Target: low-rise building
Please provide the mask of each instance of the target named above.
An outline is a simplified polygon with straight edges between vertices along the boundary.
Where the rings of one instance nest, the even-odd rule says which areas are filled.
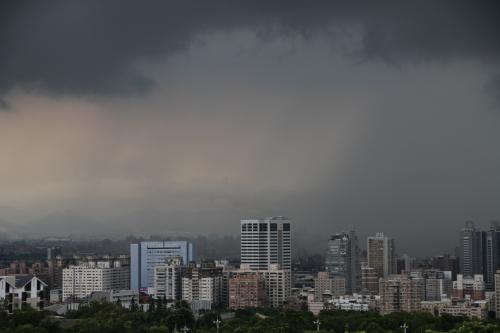
[[[316,316],[323,310],[325,309],[325,303],[323,302],[317,301],[315,300],[315,296],[311,294],[307,296],[307,302],[308,310],[314,314]]]
[[[320,302],[333,297],[337,297],[346,294],[345,279],[343,278],[331,278],[329,272],[318,272],[317,276],[314,280],[315,292],[315,300]]]
[[[62,289],[51,289],[50,292],[49,298],[49,302],[52,304],[57,303],[61,303],[63,300],[63,296]]]
[[[34,275],[11,275],[9,276],[0,276],[0,302],[2,302],[6,308],[6,311],[10,313],[23,308],[29,306],[35,309],[42,309],[44,305],[43,303],[44,297],[44,291],[47,287],[47,284]]]
[[[425,301],[421,302],[421,310],[424,311],[429,312],[436,316],[440,316],[444,314],[455,316],[462,316],[467,317],[471,319],[477,319],[482,320],[487,319],[488,315],[488,306],[487,301],[473,301],[463,300],[459,301],[453,300],[447,299],[449,300],[435,301]]]
[[[134,290],[108,290],[104,291],[96,291],[91,293],[89,297],[89,301],[103,301],[113,303],[120,303],[123,307],[128,309],[132,307],[134,304],[138,306],[139,304],[139,292]]]
[[[372,295],[356,294],[352,295],[346,295],[334,298],[326,302],[328,309],[340,310],[347,311],[369,311],[377,309],[380,297]]]

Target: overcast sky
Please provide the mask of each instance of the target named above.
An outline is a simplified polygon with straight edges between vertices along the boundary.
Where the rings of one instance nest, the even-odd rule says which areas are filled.
[[[284,215],[291,218],[303,241],[312,250],[322,250],[329,234],[355,227],[364,243],[367,235],[380,231],[395,238],[398,251],[421,256],[453,251],[465,220],[472,220],[485,229],[491,220],[500,220],[500,9],[496,1],[142,1],[69,1],[2,1],[0,11],[0,234],[92,235],[163,234],[238,234],[240,218]]]

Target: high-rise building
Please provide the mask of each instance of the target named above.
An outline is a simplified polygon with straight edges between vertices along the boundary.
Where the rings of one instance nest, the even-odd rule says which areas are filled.
[[[325,259],[325,268],[332,278],[341,278],[345,280],[346,292],[351,293],[359,291],[361,287],[361,280],[358,239],[354,231],[350,231],[349,233],[345,232],[338,233],[331,236],[328,242],[328,247]]]
[[[222,300],[221,296],[222,290],[222,275],[223,267],[217,267],[212,263],[207,263],[195,264],[193,263],[184,268],[182,276],[182,299],[189,303],[198,302],[204,302],[208,304],[211,309],[211,305],[219,306]]]
[[[485,285],[484,280],[482,274],[477,274],[472,277],[468,277],[458,274],[457,276],[457,280],[453,282],[453,298],[461,300],[466,299],[475,301],[484,300],[485,298]]]
[[[483,270],[485,285],[486,290],[490,291],[494,290],[495,286],[495,274],[498,268],[500,270],[500,227],[498,222],[491,222],[490,230],[482,233],[482,240],[483,262]]]
[[[249,307],[264,307],[267,303],[267,297],[266,293],[265,280],[263,276],[260,272],[252,271],[241,271],[233,273],[229,279],[229,308],[234,310]]]
[[[391,275],[389,278],[380,279],[380,284],[379,288],[380,292],[380,311],[383,315],[395,312],[405,311],[406,312],[412,312],[419,311],[421,301],[424,300],[425,290],[424,278],[412,278],[407,275]]]
[[[395,248],[394,239],[386,237],[383,233],[376,233],[376,236],[371,236],[367,238],[367,248],[368,266],[374,268],[376,272],[378,277],[386,277],[396,272],[396,263]]]
[[[317,276],[314,280],[315,284],[315,301],[325,301],[325,296],[328,296],[329,298],[342,296],[346,294],[346,283],[345,279],[341,277],[339,278],[332,277],[328,272],[318,272]]]
[[[496,318],[499,319],[500,319],[500,270],[496,270],[498,271],[495,274],[495,302],[496,300],[495,306]]]
[[[164,265],[166,259],[176,257],[181,257],[184,264],[186,264],[194,260],[193,248],[192,243],[185,241],[145,241],[138,244],[130,244],[130,263],[131,267],[130,272],[130,277],[131,289],[135,290],[139,290],[142,288],[149,288],[154,286],[154,267],[160,265]]]
[[[465,227],[461,229],[460,236],[460,269],[464,277],[471,277],[477,274],[483,274],[483,266],[482,235],[480,231],[475,228],[474,222],[470,221],[467,221]]]
[[[241,264],[248,265],[251,270],[268,270],[271,265],[275,264],[279,265],[280,269],[291,270],[291,225],[290,220],[284,217],[274,217],[261,220],[241,220]]]
[[[368,293],[373,295],[377,295],[379,291],[379,279],[377,275],[377,273],[373,267],[369,267],[367,263],[363,263],[361,266],[361,291],[364,293]]]
[[[272,307],[279,307],[283,305],[291,294],[291,224],[289,219],[284,217],[272,217],[261,220],[241,220],[241,267],[250,270],[258,271],[262,273],[266,283],[266,288],[268,304]]]
[[[286,269],[280,269],[279,265],[275,264],[271,264],[268,270],[262,271],[265,280],[268,304],[271,307],[277,308],[282,307],[291,295],[291,270]]]
[[[155,266],[154,281],[154,296],[157,298],[164,298],[168,300],[180,300],[182,292],[182,258],[178,257],[171,258],[167,259],[164,265]]]
[[[130,289],[129,281],[130,271],[128,266],[122,266],[120,261],[101,260],[103,261],[93,261],[78,265],[71,265],[63,270],[63,300],[70,298],[83,299],[87,297],[93,292],[98,291]]]
[[[443,299],[450,299],[452,295],[452,272],[448,271],[425,270],[422,275],[425,279],[425,301],[440,301]]]
[[[441,255],[432,257],[430,263],[431,267],[437,269],[441,271],[450,271],[452,274],[452,279],[454,280],[459,272],[459,261],[457,257],[456,256],[452,256],[449,254],[443,254],[445,255]]]

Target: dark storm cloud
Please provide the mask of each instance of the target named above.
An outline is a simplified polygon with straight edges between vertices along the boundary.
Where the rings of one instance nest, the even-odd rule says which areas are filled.
[[[189,47],[200,34],[218,31],[229,31],[240,28],[255,30],[260,36],[272,37],[290,34],[297,34],[306,38],[319,33],[335,36],[346,27],[358,28],[361,33],[361,44],[354,54],[358,62],[375,60],[399,64],[407,62],[446,61],[457,58],[469,58],[496,64],[499,60],[500,6],[496,1],[354,1],[345,2],[327,1],[198,1],[88,1],[4,1],[0,7],[0,94],[16,88],[45,90],[52,93],[93,94],[139,93],[149,91],[155,83],[137,69],[137,62],[144,60],[158,60]]]

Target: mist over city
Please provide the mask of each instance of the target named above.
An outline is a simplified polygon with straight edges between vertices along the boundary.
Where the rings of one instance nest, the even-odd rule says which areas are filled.
[[[140,332],[202,331],[198,312],[215,309],[282,308],[292,298],[313,313],[303,331],[320,329],[320,321],[337,320],[320,317],[320,310],[329,312],[339,296],[370,295],[366,308],[383,316],[397,311],[457,314],[424,302],[448,301],[494,302],[496,270],[500,268],[500,107],[500,5],[494,1],[301,1],[190,0],[182,1],[90,0],[0,1],[0,299],[10,300],[9,316],[17,306],[2,286],[18,287],[32,276],[40,294],[32,304],[91,303],[91,294],[65,290],[63,272],[77,274],[76,267],[118,269],[121,281],[109,290],[132,291],[122,302],[130,308],[161,299],[182,301],[196,317],[194,321],[161,323],[131,330]],[[260,302],[231,304],[229,283],[209,306],[194,296],[171,294],[155,285],[156,268],[186,279],[205,275],[228,280],[248,271],[266,271],[253,282],[266,284],[267,297]],[[396,310],[384,307],[383,284],[418,279],[439,280],[439,297],[423,296],[414,307]],[[369,325],[375,318],[355,327],[328,326],[325,332],[402,332],[409,318],[395,327]],[[286,283],[281,299],[271,298],[268,284],[278,270]],[[419,325],[437,332],[454,332],[462,322]],[[481,315],[459,312],[467,318],[494,319],[495,310],[473,303],[482,309]],[[67,305],[64,319],[85,319],[79,306]],[[163,312],[173,307],[182,312],[188,309],[168,302],[157,306]],[[232,321],[225,331],[244,330],[246,323]],[[52,302],[47,294],[60,289],[60,300]],[[480,289],[467,294],[468,283]],[[267,233],[258,245],[251,242]],[[332,287],[318,292],[326,282]],[[256,310],[258,316],[274,315]]]
[[[384,12],[369,2],[319,2],[313,5],[300,2],[158,2],[138,7],[134,1],[86,2],[71,1],[2,3],[0,71],[1,112],[0,211],[2,235],[116,235],[164,233],[237,235],[240,218],[289,215],[312,246],[322,234],[355,228],[365,236],[383,230],[404,244],[405,250],[428,256],[433,251],[449,251],[455,246],[457,231],[468,219],[485,226],[500,218],[500,163],[498,33],[498,22],[486,2],[391,3]],[[418,239],[424,236],[433,240],[423,250]]]

